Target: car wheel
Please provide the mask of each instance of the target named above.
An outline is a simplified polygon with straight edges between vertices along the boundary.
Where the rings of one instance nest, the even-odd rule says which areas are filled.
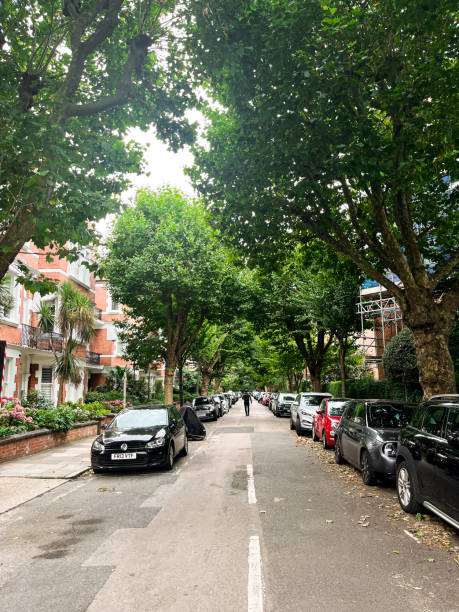
[[[174,459],[174,447],[172,443],[169,446],[168,452],[166,460],[165,465],[166,470],[170,470],[169,471],[173,469]]]
[[[421,511],[422,507],[416,500],[413,482],[407,463],[403,461],[397,466],[397,477],[396,481],[398,500],[403,510],[408,513],[415,514]]]
[[[328,445],[326,435],[326,433],[324,429],[322,432],[322,441],[323,447],[326,451],[328,449]]]
[[[291,415],[290,418],[290,429],[293,430],[294,430],[294,426],[293,421]]]
[[[311,436],[313,442],[314,440],[314,442],[318,440],[315,430],[314,426],[313,425],[311,432]]]
[[[334,452],[335,460],[336,464],[340,464],[344,463],[344,458],[342,454],[340,446],[341,446],[340,441],[338,437],[336,437],[335,440],[335,447]]]
[[[369,453],[363,449],[361,457],[361,471],[363,483],[368,486],[371,486],[375,484],[376,480],[375,474],[373,470],[371,469]]]
[[[298,436],[302,436],[303,435],[303,431],[301,427],[300,420],[301,419],[297,418],[296,425],[296,432]]]
[[[185,435],[185,439],[184,446],[181,452],[181,456],[186,457],[188,454],[188,438],[186,434]]]

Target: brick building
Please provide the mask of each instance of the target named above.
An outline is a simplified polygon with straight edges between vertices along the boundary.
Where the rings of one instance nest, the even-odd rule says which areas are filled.
[[[124,316],[120,304],[112,300],[105,281],[98,280],[82,263],[85,257],[88,262],[91,257],[90,250],[83,251],[79,261],[73,262],[55,257],[47,261],[48,252],[37,248],[33,243],[26,243],[15,261],[10,267],[7,283],[15,302],[8,312],[0,312],[0,339],[8,342],[5,366],[5,377],[2,396],[25,397],[29,391],[37,390],[52,401],[57,402],[58,384],[54,369],[55,362],[53,350],[58,353],[63,348],[63,339],[57,326],[52,334],[45,334],[39,329],[37,312],[40,302],[44,300],[56,308],[58,297],[56,293],[43,296],[32,294],[15,281],[19,275],[18,260],[25,264],[36,274],[42,274],[61,283],[69,280],[81,292],[88,296],[95,303],[94,314],[95,335],[89,344],[78,346],[76,354],[85,373],[79,385],[67,383],[64,392],[64,400],[75,401],[104,382],[106,373],[114,366],[131,366],[121,357],[122,347],[113,322]],[[164,371],[160,368],[153,371],[153,378],[161,377]]]

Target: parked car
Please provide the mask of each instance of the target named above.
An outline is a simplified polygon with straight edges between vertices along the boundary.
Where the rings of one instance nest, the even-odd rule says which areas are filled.
[[[334,446],[335,442],[335,431],[338,425],[342,415],[345,409],[352,400],[345,398],[336,398],[324,398],[321,403],[320,407],[313,419],[312,439],[315,441],[321,439],[324,449]]]
[[[216,403],[218,410],[218,416],[221,417],[223,416],[223,402],[221,397],[217,394],[212,396],[213,401]]]
[[[217,420],[219,417],[220,405],[216,403],[212,397],[205,396],[201,396],[193,399],[192,406],[200,420]]]
[[[269,401],[269,408],[272,412],[273,410],[273,405],[279,395],[278,393],[271,393]]]
[[[220,397],[222,408],[222,415],[228,413],[230,408],[230,402],[228,396],[225,394],[218,394],[219,399]]]
[[[261,403],[265,406],[269,406],[270,394],[271,393],[264,393],[261,399]]]
[[[411,421],[401,432],[396,458],[397,484],[398,499],[403,510],[410,513],[418,513],[423,505],[459,530],[459,395],[436,396],[423,403],[415,410]]]
[[[345,460],[361,471],[363,483],[367,485],[374,485],[378,475],[395,476],[397,446],[401,428],[405,426],[410,420],[414,405],[394,400],[361,400],[350,401],[343,414],[335,433],[335,457],[336,463],[341,463]]]
[[[278,417],[284,415],[290,415],[291,404],[295,399],[295,395],[287,393],[279,393],[273,401],[272,406],[272,412]]]
[[[91,466],[94,472],[101,472],[105,470],[138,467],[164,466],[168,470],[172,469],[175,457],[180,454],[187,455],[188,451],[188,441],[185,423],[175,407],[167,405],[144,405],[122,410],[111,422],[107,427],[94,441],[91,448]]]
[[[306,431],[311,433],[313,418],[320,406],[322,399],[328,397],[332,397],[332,395],[328,393],[310,392],[302,392],[304,393],[297,394],[295,399],[291,405],[290,429],[296,429],[298,436],[303,435]]]

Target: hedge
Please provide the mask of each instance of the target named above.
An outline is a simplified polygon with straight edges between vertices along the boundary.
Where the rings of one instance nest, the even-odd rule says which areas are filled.
[[[370,378],[355,380],[346,380],[346,396],[350,398],[361,399],[361,398],[372,399],[393,399],[407,401],[414,403],[419,403],[422,399],[422,390],[419,384],[410,384],[405,386],[403,383],[394,382],[386,380],[375,380]],[[341,381],[335,381],[324,384],[324,390],[332,394],[337,397],[341,396]]]

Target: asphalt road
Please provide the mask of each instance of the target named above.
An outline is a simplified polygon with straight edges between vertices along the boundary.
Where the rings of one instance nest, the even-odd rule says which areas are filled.
[[[248,418],[239,402],[222,420],[207,425],[208,435],[204,442],[191,442],[189,457],[178,459],[174,471],[83,476],[24,504],[0,517],[0,612],[68,612],[219,611],[238,612],[319,611],[324,610],[385,612],[395,610],[444,612],[459,610],[459,567],[445,550],[433,549],[407,535],[402,524],[388,521],[385,515],[372,517],[378,507],[372,499],[349,493],[348,484],[326,469],[311,448],[297,443],[296,434],[289,430],[288,419],[276,419],[267,409],[255,403]],[[382,496],[392,500],[396,491],[387,486]]]

